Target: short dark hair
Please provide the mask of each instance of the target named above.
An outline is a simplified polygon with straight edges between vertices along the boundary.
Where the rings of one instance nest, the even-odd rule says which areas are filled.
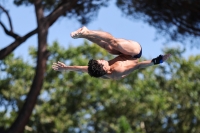
[[[88,63],[88,72],[91,77],[96,77],[97,78],[102,76],[106,74],[106,72],[103,68],[103,65],[98,63],[97,60],[91,59]]]

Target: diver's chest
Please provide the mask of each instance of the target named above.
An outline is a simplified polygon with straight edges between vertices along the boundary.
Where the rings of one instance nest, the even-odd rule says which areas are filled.
[[[117,61],[114,65],[113,63],[114,68],[113,66],[115,72],[118,73],[120,73],[125,71],[134,67],[136,63],[134,61],[130,61],[129,60],[125,61]]]

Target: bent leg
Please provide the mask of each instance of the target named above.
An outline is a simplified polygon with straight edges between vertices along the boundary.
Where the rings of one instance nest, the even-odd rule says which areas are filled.
[[[108,45],[112,45],[112,47],[116,47],[117,45],[115,41],[115,38],[110,34],[106,32],[100,31],[88,30],[85,26],[81,28],[76,31],[75,31],[71,33],[71,37],[75,39],[80,38],[87,38],[85,39],[89,38],[92,39],[96,39],[101,40],[108,43]]]
[[[86,37],[84,38],[96,44],[102,48],[103,48],[108,52],[111,54],[118,55],[119,55],[122,53],[114,49],[106,42],[97,38],[90,37]]]
[[[93,43],[94,42],[98,44],[102,47],[101,45],[99,44],[102,42],[106,42],[106,44],[104,43],[103,45],[109,45],[106,47],[108,47],[117,51],[119,51],[119,53],[122,53],[126,55],[130,55],[132,56],[136,55],[140,52],[141,48],[139,44],[136,42],[130,40],[120,39],[114,37],[110,34],[106,32],[100,31],[89,30],[85,27],[83,27],[78,30],[74,32],[71,33],[72,38],[85,38],[89,40],[93,39]],[[101,41],[95,42],[95,39]],[[105,47],[105,46],[103,47],[104,49]]]
[[[141,50],[141,48],[140,44],[134,41],[130,40],[120,39],[116,39],[116,41],[118,45],[118,51],[119,51],[124,54],[126,55],[130,55],[134,57],[134,56],[139,54]]]

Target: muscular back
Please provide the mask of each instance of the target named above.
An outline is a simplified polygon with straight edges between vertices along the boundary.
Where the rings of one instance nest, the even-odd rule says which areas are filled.
[[[123,78],[129,74],[134,70],[135,70],[138,62],[138,59],[128,55],[120,55],[115,58],[109,61],[109,64],[111,68],[111,73],[109,74],[104,75],[108,78],[116,79],[120,79]]]

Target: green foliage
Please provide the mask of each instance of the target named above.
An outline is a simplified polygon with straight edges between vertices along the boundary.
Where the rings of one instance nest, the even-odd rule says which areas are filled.
[[[11,54],[4,60],[0,61],[1,74],[0,79],[0,103],[2,111],[1,112],[1,117],[3,122],[0,122],[0,126],[8,127],[13,123],[11,123],[17,115],[19,110],[22,106],[27,93],[29,91],[31,83],[32,83],[31,79],[32,79],[34,74],[34,70],[33,66],[30,65],[21,58],[20,57],[16,58],[15,58],[13,54]]]
[[[184,50],[174,49],[165,49],[164,52],[173,54],[167,63],[135,71],[129,76],[119,81],[91,78],[87,73],[63,72],[52,71],[51,65],[55,62],[60,61],[64,62],[68,65],[87,65],[88,60],[92,58],[98,59],[99,58],[110,59],[113,57],[94,44],[90,44],[85,41],[83,45],[76,47],[69,46],[67,49],[60,46],[56,41],[49,48],[51,54],[47,63],[47,70],[45,76],[45,80],[42,91],[39,97],[36,105],[28,123],[25,128],[25,133],[38,132],[71,132],[90,132],[131,133],[160,132],[164,133],[179,132],[186,132],[195,133],[200,130],[199,117],[200,112],[199,101],[200,87],[199,75],[200,55],[190,56],[187,60],[182,57]],[[8,128],[16,117],[19,110],[30,87],[34,73],[34,64],[36,60],[36,49],[32,47],[29,54],[32,56],[32,63],[26,62],[21,58],[17,58],[12,55],[8,56],[5,60],[1,61],[1,68],[2,74],[0,82],[0,96],[1,108],[0,113],[1,117],[0,122],[0,127]],[[11,109],[5,107],[13,107]]]
[[[102,1],[96,0],[76,0],[78,1],[72,0],[74,1],[68,0],[42,0],[42,6],[43,6],[45,11],[48,12],[54,11],[55,10],[64,4],[67,3],[70,5],[69,10],[64,14],[63,15],[68,17],[69,18],[74,18],[76,19],[83,24],[87,24],[88,23],[96,17],[98,12],[100,8],[108,5],[109,0],[100,0]],[[24,5],[29,6],[34,4],[34,0],[14,0],[14,4],[18,6]]]
[[[119,128],[117,132],[120,133],[132,133],[132,132],[129,122],[128,122],[126,117],[125,116],[121,116],[118,120],[119,127],[120,129]]]
[[[200,25],[200,1],[198,0],[126,0],[128,1],[121,0],[117,0],[117,5],[121,10],[128,18],[135,19],[140,19],[149,24],[155,27],[158,31],[159,35],[163,36],[163,34],[170,39],[182,42],[184,44],[189,40],[194,44],[199,47]]]

